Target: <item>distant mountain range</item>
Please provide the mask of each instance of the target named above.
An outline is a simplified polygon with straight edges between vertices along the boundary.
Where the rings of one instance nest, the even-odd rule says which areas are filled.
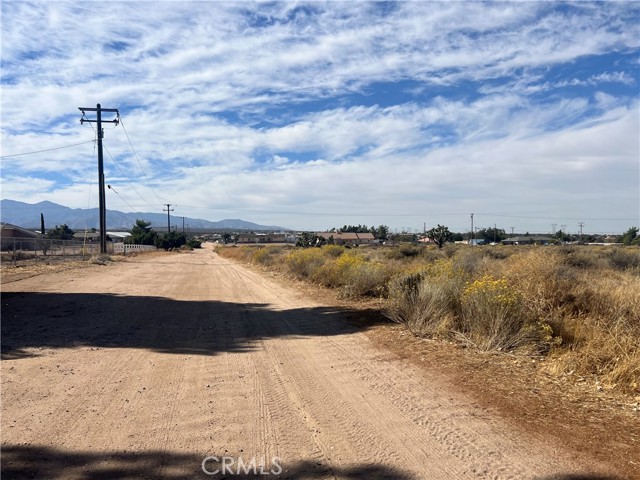
[[[6,199],[2,199],[0,203],[0,221],[31,229],[40,230],[40,214],[44,214],[45,228],[52,228],[56,225],[65,224],[74,230],[81,230],[95,228],[99,228],[99,209],[74,209],[47,201],[32,204]],[[158,230],[166,230],[168,216],[158,213],[137,212],[129,213],[107,209],[106,220],[108,230],[128,230],[134,225],[137,219],[141,219],[151,223],[152,227]],[[185,223],[191,229],[216,229],[266,231],[278,231],[289,230],[282,227],[261,225],[238,219],[227,219],[215,222],[201,219],[185,218]],[[182,217],[172,216],[171,221],[172,226],[177,225],[178,229],[182,229]]]

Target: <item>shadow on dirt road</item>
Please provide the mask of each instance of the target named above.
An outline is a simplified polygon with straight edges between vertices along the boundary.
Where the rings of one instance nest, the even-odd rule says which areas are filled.
[[[107,348],[138,348],[167,353],[213,355],[223,352],[239,352],[252,350],[259,339],[281,336],[325,336],[349,334],[367,327],[360,321],[357,325],[346,320],[351,316],[356,317],[356,312],[344,308],[322,307],[285,310],[272,310],[268,304],[234,303],[215,301],[178,301],[160,297],[139,297],[97,294],[71,294],[23,292],[2,294],[2,360],[8,360],[36,355],[33,348],[66,348],[83,346]],[[386,320],[378,314],[357,311],[357,317],[367,317],[369,326]]]
[[[136,478],[145,478],[157,480],[210,479],[234,478],[240,480],[245,479],[265,478],[314,479],[332,477],[347,479],[385,479],[408,480],[413,477],[396,468],[373,464],[360,464],[349,468],[331,467],[311,461],[298,461],[289,465],[285,459],[278,459],[275,463],[271,463],[271,459],[256,459],[256,465],[264,464],[263,475],[259,468],[239,469],[236,458],[233,465],[228,462],[223,475],[221,464],[209,458],[215,455],[218,462],[222,462],[224,454],[203,453],[202,455],[154,451],[134,452],[112,452],[104,453],[67,451],[55,448],[35,446],[4,446],[2,450],[2,480],[17,480],[39,478],[54,480],[72,478],[82,478],[88,480],[106,480]],[[204,465],[209,475],[202,469],[203,461],[208,458]],[[252,459],[244,459],[248,464]]]

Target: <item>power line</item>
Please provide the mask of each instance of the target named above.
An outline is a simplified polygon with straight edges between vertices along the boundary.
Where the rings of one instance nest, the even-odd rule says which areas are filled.
[[[121,117],[120,122],[127,139],[133,153],[139,165],[144,177],[159,203],[162,203],[157,194],[155,190],[152,186],[143,168],[137,153],[134,148],[126,130],[124,123]]]
[[[145,198],[142,197],[142,196],[135,187],[131,180],[122,169],[119,164],[114,158],[111,154],[107,147],[106,146],[104,147],[108,154],[110,158],[116,166],[122,175],[126,178],[127,182],[133,189],[136,193],[146,204],[146,206],[153,206],[153,204],[149,202],[147,202]]]
[[[8,155],[4,155],[0,156],[0,158],[10,158],[19,156],[28,155],[47,152],[73,147],[85,144],[90,143],[96,142],[96,138],[92,140],[86,141],[74,144],[51,148],[42,150],[26,152]]]
[[[131,180],[122,169],[119,164],[114,158],[107,147],[103,145],[104,150],[106,151],[112,161],[116,166],[120,172],[125,178],[127,182],[145,204],[144,206],[147,207],[153,206],[153,204],[149,202],[144,198],[142,196],[137,190],[133,184]],[[94,126],[90,124],[96,134],[97,134]]]
[[[128,207],[133,211],[135,211],[135,209],[121,196],[120,195],[109,183],[107,186],[109,190],[112,190]]]

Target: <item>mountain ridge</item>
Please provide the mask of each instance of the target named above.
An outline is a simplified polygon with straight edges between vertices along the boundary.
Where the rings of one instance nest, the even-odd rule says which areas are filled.
[[[99,208],[84,209],[68,207],[48,201],[44,201],[33,204],[3,198],[0,202],[0,221],[27,228],[40,229],[40,213],[44,215],[46,228],[64,224],[75,230],[84,229],[99,228]],[[150,222],[152,227],[166,230],[167,216],[163,214],[147,212],[125,212],[107,209],[106,213],[107,225],[107,230],[130,229],[138,219]],[[267,231],[282,231],[290,229],[278,226],[262,225],[239,219],[225,219],[216,222],[202,219],[184,217],[185,224],[188,224],[190,229],[225,229]],[[174,216],[171,223],[181,229],[182,217]]]

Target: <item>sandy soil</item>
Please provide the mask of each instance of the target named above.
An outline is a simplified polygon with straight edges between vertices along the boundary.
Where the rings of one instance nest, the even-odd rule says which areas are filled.
[[[189,253],[141,256],[120,262],[12,278],[2,276],[2,478],[93,479],[130,478],[170,479],[274,477],[300,479],[340,478],[393,479],[535,479],[624,478],[612,463],[593,458],[589,452],[505,420],[499,411],[453,387],[444,369],[416,368],[348,319],[355,314],[346,307],[334,307],[203,249]]]

